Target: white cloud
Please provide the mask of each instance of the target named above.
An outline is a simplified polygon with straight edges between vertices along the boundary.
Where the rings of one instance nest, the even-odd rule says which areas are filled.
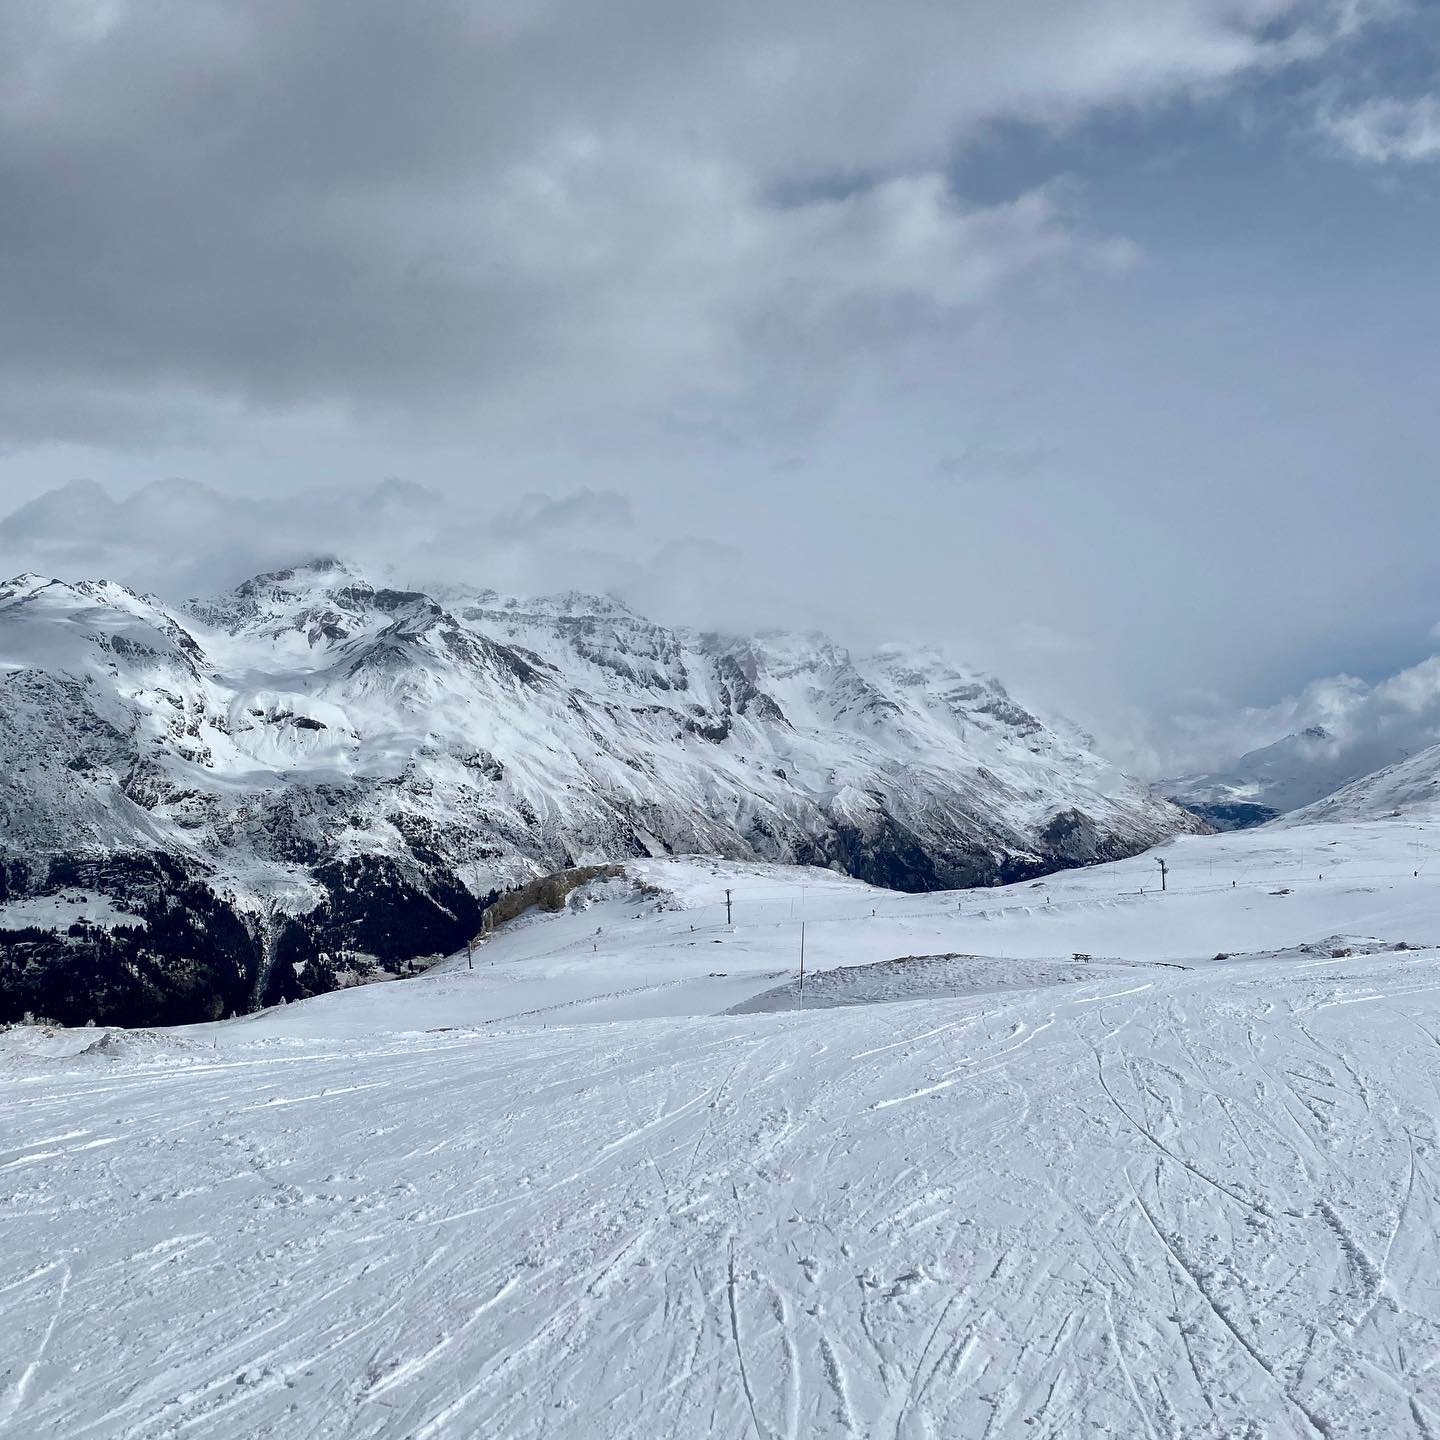
[[[1228,770],[1240,756],[1314,727],[1325,731],[1327,762],[1341,776],[1365,774],[1440,741],[1440,656],[1433,656],[1374,684],[1343,674],[1320,679],[1272,705],[1228,711],[1217,696],[1208,706],[1157,720],[1133,715],[1134,728],[1119,749],[1133,768],[1148,775],[1176,776]]]
[[[294,491],[285,499],[283,524],[276,524],[275,505],[185,481],[157,482],[117,500],[100,484],[79,480],[47,492],[0,519],[1,580],[24,570],[71,581],[106,577],[172,601],[218,593],[255,574],[334,555],[379,581],[428,589],[487,588],[524,597],[570,590],[614,594],[660,622],[744,628],[815,620],[795,596],[782,597],[762,579],[735,586],[746,558],[734,548],[696,537],[670,538],[647,530],[626,498],[611,490],[583,488],[552,494],[531,492],[498,507],[441,495],[422,485],[392,479],[364,489],[314,488]]]
[[[1427,95],[1407,100],[1388,98],[1373,99],[1345,110],[1333,111],[1322,116],[1321,125],[1326,134],[1348,154],[1365,162],[1381,164],[1397,161],[1414,163],[1440,159],[1440,97]]]

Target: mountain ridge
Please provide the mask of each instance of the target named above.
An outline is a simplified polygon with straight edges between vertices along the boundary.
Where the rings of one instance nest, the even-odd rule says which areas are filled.
[[[994,883],[1126,855],[1199,823],[1096,756],[1073,726],[1045,723],[992,679],[923,646],[892,645],[858,656],[823,635],[773,631],[745,636],[666,628],[614,600],[573,591],[529,600],[487,590],[430,592],[376,584],[343,560],[327,557],[255,576],[225,594],[172,606],[106,581],[67,583],[30,575],[0,585],[0,904],[73,889],[78,866],[87,887],[142,923],[7,931],[0,949],[0,1002],[38,1011],[65,971],[69,1007],[89,1003],[147,1017],[288,999],[465,943],[491,893],[571,865],[680,852],[829,866],[862,879],[919,891]],[[187,916],[224,928],[235,973],[203,975],[175,1001],[172,975],[207,965]],[[86,966],[102,960],[106,984],[86,987]],[[168,923],[176,927],[169,949],[151,944]],[[148,954],[138,986],[125,976]]]

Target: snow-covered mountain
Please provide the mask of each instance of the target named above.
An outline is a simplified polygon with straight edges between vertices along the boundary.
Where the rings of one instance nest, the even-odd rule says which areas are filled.
[[[1204,817],[1218,829],[1244,828],[1308,806],[1358,780],[1399,763],[1440,742],[1440,656],[1431,656],[1374,684],[1347,675],[1329,676],[1310,683],[1298,694],[1266,709],[1244,711],[1223,723],[1235,733],[1279,736],[1206,773],[1192,773],[1156,783],[1161,791]]]
[[[337,561],[260,575],[220,598],[172,608],[107,581],[66,584],[27,574],[0,586],[0,990],[4,1010],[155,1019],[217,1013],[334,987],[373,958],[392,967],[464,942],[489,892],[563,867],[628,856],[691,852],[829,866],[870,881],[915,890],[996,882],[1129,854],[1197,822],[1092,754],[1083,735],[1026,711],[993,679],[955,666],[933,651],[892,646],[858,658],[821,636],[778,633],[742,638],[664,629],[613,600],[571,593],[529,602],[488,592],[431,594],[379,587]]]
[[[1158,789],[1220,830],[1247,828],[1310,805],[1352,781],[1392,762],[1396,756],[1399,743],[1361,736],[1341,737],[1317,723],[1247,753],[1225,770],[1162,782]]]
[[[1403,819],[1409,821],[1433,821],[1440,817],[1440,744],[1357,779],[1318,800],[1284,817],[1282,824],[1297,825],[1358,820]]]

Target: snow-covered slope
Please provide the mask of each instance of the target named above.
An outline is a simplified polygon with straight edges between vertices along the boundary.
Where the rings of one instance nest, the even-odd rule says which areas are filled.
[[[413,980],[334,993],[193,1032],[209,1038],[294,1038],[473,1025],[538,1026],[724,1012],[796,981],[804,922],[809,1004],[835,985],[891,986],[897,998],[913,997],[917,981],[951,994],[958,965],[971,989],[1007,989],[1018,973],[1026,985],[1071,976],[1076,954],[1090,957],[1080,965],[1192,966],[1248,951],[1279,952],[1312,945],[1332,948],[1374,938],[1440,946],[1440,835],[1422,821],[1269,827],[1214,837],[1180,836],[1152,854],[992,889],[917,895],[879,889],[826,871],[696,857],[628,862],[625,880],[604,880],[575,891],[560,914],[530,913],[498,930],[472,953],[458,952]],[[1157,855],[1168,862],[1167,889],[1161,892]],[[898,975],[892,964],[916,956]]]
[[[1306,824],[1387,818],[1417,821],[1432,821],[1440,817],[1440,746],[1433,746],[1401,761],[1358,779],[1285,818],[1285,824]]]
[[[1440,1133],[1440,885],[1428,872],[1434,827],[1403,822],[1270,829],[1173,841],[1165,894],[1152,855],[998,890],[917,896],[884,892],[823,872],[727,862],[652,861],[577,895],[568,911],[504,927],[476,956],[415,980],[342,992],[184,1034],[85,1031],[1,1034],[0,1182],[7,1236],[0,1263],[0,1433],[138,1440],[164,1436],[568,1440],[832,1437],[1189,1436],[1380,1440],[1440,1434]],[[775,1007],[776,977],[795,977],[802,917],[821,1007]],[[761,1014],[715,1015],[746,990],[771,993]]]
[[[172,1019],[331,988],[373,955],[390,964],[452,947],[473,929],[487,892],[574,864],[638,855],[692,852],[830,866],[874,882],[916,890],[997,881],[1131,853],[1195,822],[1100,760],[1075,731],[1040,721],[991,680],[924,650],[894,647],[857,658],[818,635],[715,636],[663,629],[611,600],[571,594],[530,602],[485,592],[444,597],[374,586],[337,561],[258,576],[221,598],[175,610],[106,582],[66,585],[27,575],[0,587],[0,905],[81,885],[141,919],[103,932],[1,929],[0,996],[14,1012]],[[166,969],[197,962],[207,971],[169,997]],[[71,978],[50,990],[35,978],[59,964]],[[88,967],[104,979],[88,989],[74,978]]]

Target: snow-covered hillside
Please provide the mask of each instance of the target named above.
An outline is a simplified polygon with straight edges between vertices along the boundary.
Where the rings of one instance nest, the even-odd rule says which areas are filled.
[[[826,872],[706,860],[648,861],[576,893],[564,914],[525,918],[425,977],[319,997],[228,1024],[171,1032],[15,1030],[1,1037],[0,1187],[8,1237],[0,1261],[0,1434],[95,1437],[552,1437],[556,1440],[740,1437],[1258,1436],[1389,1440],[1440,1434],[1440,1135],[1440,889],[1433,827],[1394,821],[1296,827],[1172,841],[1164,894],[1153,855],[1002,889],[919,896],[882,891]],[[808,999],[796,983],[803,920]]]
[[[1098,758],[1069,726],[1041,722],[988,677],[958,668],[931,651],[892,647],[857,658],[818,635],[715,636],[665,630],[611,600],[572,594],[527,602],[486,592],[443,597],[374,586],[334,560],[253,578],[230,594],[176,611],[105,581],[70,585],[25,575],[0,587],[0,1003],[65,1019],[185,1019],[330,989],[375,958],[390,965],[451,948],[477,928],[480,899],[493,889],[592,860],[686,852],[822,865],[906,890],[991,882],[1129,854],[1196,822]],[[132,923],[11,926],[4,905],[79,890],[110,900]]]
[[[1288,824],[1308,824],[1385,818],[1415,821],[1432,821],[1440,817],[1440,746],[1431,746],[1412,756],[1356,780],[1286,818]]]

